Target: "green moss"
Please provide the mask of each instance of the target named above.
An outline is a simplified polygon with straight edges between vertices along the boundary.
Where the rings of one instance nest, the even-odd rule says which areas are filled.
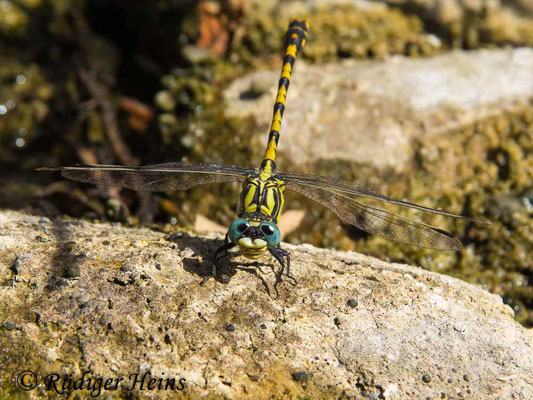
[[[362,9],[350,4],[313,7],[306,13],[298,16],[308,20],[311,25],[309,40],[313,45],[306,48],[303,57],[316,63],[326,63],[345,58],[383,58],[391,54],[418,55],[432,55],[440,50],[440,40],[423,32],[421,20],[415,16],[406,16],[396,9],[376,8]],[[258,66],[265,65],[262,59],[269,54],[278,55],[282,50],[284,33],[287,25],[287,20],[279,16],[277,8],[271,14],[265,13],[251,16],[246,35],[242,39],[241,46],[234,49],[231,61]]]
[[[320,63],[330,62],[343,58],[383,58],[389,55],[400,54],[412,56],[421,55],[432,55],[439,51],[440,43],[435,37],[431,37],[423,32],[421,20],[415,16],[407,16],[395,9],[375,9],[363,10],[350,5],[339,5],[313,11],[307,18],[312,22],[312,32],[310,36],[313,45],[306,49],[306,57]]]
[[[533,23],[531,19],[518,16],[512,13],[508,10],[501,10],[488,15],[482,26],[481,33],[481,37],[484,44],[501,46],[503,45],[524,46],[533,46]]]
[[[470,49],[485,47],[500,46],[509,44],[516,46],[529,46],[533,45],[533,26],[530,19],[521,17],[507,9],[502,8],[494,9],[489,9],[483,8],[477,12],[466,10],[464,18],[461,22],[451,26],[452,37],[456,47],[464,47]]]
[[[517,11],[494,2],[485,2],[461,5],[460,9],[448,12],[434,8],[430,5],[418,4],[414,2],[406,2],[399,8],[406,13],[419,15],[424,23],[426,31],[432,32],[439,37],[446,47],[472,49],[509,45],[518,46],[531,46],[533,42],[533,27],[530,16],[524,15],[519,15]],[[450,6],[451,10],[456,7]]]

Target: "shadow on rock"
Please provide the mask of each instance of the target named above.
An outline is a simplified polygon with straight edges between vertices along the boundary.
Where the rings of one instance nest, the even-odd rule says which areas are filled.
[[[261,267],[268,267],[274,272],[274,267],[272,263],[254,261],[245,263],[234,261],[234,258],[240,254],[236,251],[230,251],[227,256],[220,260],[213,276],[213,257],[217,249],[224,244],[223,240],[217,239],[213,240],[209,239],[194,237],[182,232],[167,236],[168,241],[178,244],[183,258],[184,269],[188,272],[194,273],[203,279],[203,283],[207,282],[210,278],[214,278],[217,282],[225,284],[229,283],[239,270],[246,272],[254,276],[260,280],[268,294],[272,294],[264,277],[265,273]]]
[[[46,285],[46,290],[55,290],[68,285],[69,280],[78,279],[81,274],[81,266],[87,258],[87,255],[76,251],[76,243],[72,238],[70,226],[82,223],[78,221],[64,221],[57,218],[53,220],[51,232],[55,239],[55,250],[52,258],[52,262],[49,280]]]

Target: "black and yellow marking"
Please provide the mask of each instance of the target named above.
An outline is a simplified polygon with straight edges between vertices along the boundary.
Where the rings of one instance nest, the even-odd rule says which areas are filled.
[[[243,218],[249,219],[251,223],[262,221],[270,221],[278,224],[284,201],[284,194],[285,186],[284,182],[277,179],[269,178],[264,181],[259,173],[248,178],[244,184],[241,194],[241,198],[239,216]]]
[[[280,133],[281,122],[285,108],[286,97],[290,82],[290,78],[296,57],[305,45],[309,24],[306,20],[294,19],[290,21],[288,30],[286,34],[284,55],[281,74],[279,81],[271,126],[265,155],[261,165],[259,174],[251,176],[245,182],[241,195],[241,207],[239,211],[239,216],[247,219],[253,224],[257,224],[261,221],[267,220],[278,224],[284,201],[285,182],[274,176],[276,172],[276,154]]]
[[[285,108],[286,95],[289,87],[292,70],[297,55],[305,46],[309,23],[304,20],[294,19],[290,21],[288,30],[286,34],[285,49],[282,67],[281,76],[279,80],[278,88],[271,126],[266,151],[261,166],[261,171],[264,178],[271,176],[276,172],[276,154],[280,133],[281,122]]]

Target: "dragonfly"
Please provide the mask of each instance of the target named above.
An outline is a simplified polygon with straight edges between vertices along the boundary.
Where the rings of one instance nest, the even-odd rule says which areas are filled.
[[[309,27],[308,20],[291,19],[285,37],[283,62],[265,154],[259,168],[248,168],[239,166],[208,163],[188,163],[176,162],[143,166],[99,165],[84,165],[40,168],[40,170],[60,170],[63,177],[82,182],[127,188],[139,191],[171,191],[186,190],[199,185],[227,182],[241,182],[243,186],[238,203],[237,218],[230,225],[222,245],[214,252],[211,276],[216,276],[220,261],[235,247],[241,255],[256,261],[268,251],[281,266],[275,275],[274,289],[281,282],[283,275],[296,282],[290,272],[291,253],[281,247],[281,232],[277,226],[284,203],[284,190],[293,190],[329,208],[344,222],[367,232],[392,240],[438,250],[458,251],[462,249],[461,241],[444,230],[363,203],[360,199],[369,199],[411,208],[425,212],[481,223],[486,223],[476,219],[391,198],[358,184],[322,176],[297,173],[281,173],[276,171],[276,157],[282,119],[292,72],[296,58],[305,46]]]

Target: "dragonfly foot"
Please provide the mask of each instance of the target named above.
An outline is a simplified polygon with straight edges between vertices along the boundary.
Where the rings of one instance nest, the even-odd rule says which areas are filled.
[[[277,288],[278,284],[281,282],[284,271],[288,279],[294,281],[290,284],[296,285],[297,281],[290,274],[290,253],[287,251],[280,248],[270,248],[269,251],[276,259],[280,264],[281,267],[279,271],[276,275],[276,279],[273,286],[279,298],[279,294]],[[285,263],[284,257],[286,258],[287,262]]]
[[[287,277],[289,281],[292,286],[296,286],[298,285],[298,281],[291,275],[287,275]]]
[[[213,276],[209,275],[205,277],[204,277],[200,283],[200,286],[204,286],[207,281]]]

